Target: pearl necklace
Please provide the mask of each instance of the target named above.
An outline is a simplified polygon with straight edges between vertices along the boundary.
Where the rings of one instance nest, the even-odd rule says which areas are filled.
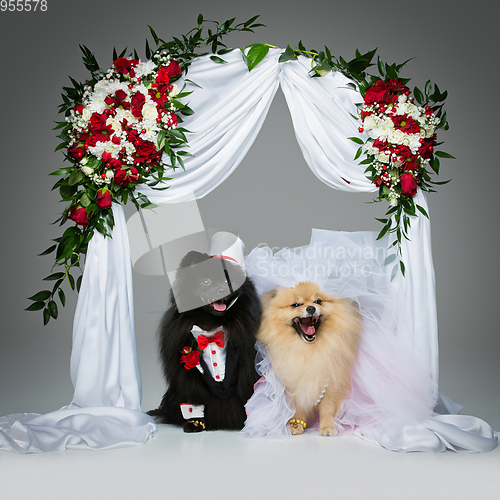
[[[319,404],[324,396],[324,395],[326,392],[329,380],[328,378],[327,382],[321,392],[321,393],[318,398],[315,404],[318,405],[320,405]]]

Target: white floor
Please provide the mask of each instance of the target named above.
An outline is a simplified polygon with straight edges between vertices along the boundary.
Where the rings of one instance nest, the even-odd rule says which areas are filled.
[[[220,431],[186,435],[179,428],[161,424],[155,437],[142,446],[101,451],[71,451],[42,454],[18,455],[0,451],[0,496],[1,500],[52,499],[96,500],[105,499],[218,499],[259,499],[266,500],[331,498],[342,499],[480,499],[491,500],[500,498],[500,484],[498,477],[500,466],[500,448],[486,454],[460,454],[449,452],[438,454],[411,453],[407,454],[391,452],[352,436],[325,438],[310,434],[277,440],[253,439],[236,432]]]

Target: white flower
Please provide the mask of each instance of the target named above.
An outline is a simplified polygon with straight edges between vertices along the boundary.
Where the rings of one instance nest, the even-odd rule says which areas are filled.
[[[404,143],[405,139],[405,135],[401,130],[397,129],[393,129],[390,133],[388,137],[390,143],[395,144],[400,144]]]
[[[94,85],[94,93],[99,91],[102,89],[104,89],[109,86],[110,82],[107,80],[104,79],[99,81]]]
[[[143,106],[142,110],[142,114],[145,120],[152,120],[150,121],[156,120],[157,116],[157,110],[156,105],[151,102],[146,102]]]
[[[108,179],[112,179],[114,177],[114,173],[112,169],[108,169],[106,172],[106,178]]]
[[[86,107],[84,107],[81,117],[83,121],[87,123],[89,122],[92,115],[92,112]]]
[[[431,137],[434,134],[435,130],[434,126],[430,125],[428,125],[424,127],[424,133],[425,133],[424,137],[427,138]]]
[[[81,169],[82,173],[87,176],[89,176],[93,174],[94,170],[91,168],[86,166],[82,166]]]
[[[370,130],[376,128],[377,124],[377,123],[373,116],[371,115],[367,117],[366,117],[363,123],[363,128],[364,126],[365,130]]]
[[[135,73],[136,77],[142,77],[150,74],[155,70],[156,66],[156,65],[153,61],[149,60],[145,62],[139,62],[137,66],[135,68]]]
[[[411,152],[416,153],[420,147],[421,146],[420,141],[420,135],[415,134],[410,136],[409,135],[408,147],[413,151]]]
[[[173,97],[177,95],[180,91],[180,88],[174,83],[173,85],[172,83],[173,89],[169,92],[169,96]]]
[[[115,120],[116,120],[121,123],[124,119],[126,119],[129,126],[132,124],[137,123],[137,119],[135,117],[131,112],[132,111],[121,109],[117,109],[116,111]]]
[[[391,197],[389,201],[390,201],[390,206],[397,206],[399,202],[397,198],[393,197]]]
[[[379,152],[377,156],[378,159],[383,163],[388,163],[390,158],[385,152]]]

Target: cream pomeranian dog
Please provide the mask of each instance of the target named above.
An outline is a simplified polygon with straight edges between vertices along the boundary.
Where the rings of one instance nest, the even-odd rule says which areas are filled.
[[[303,433],[309,419],[319,412],[320,435],[329,436],[335,434],[334,418],[338,416],[343,402],[349,395],[351,386],[350,374],[357,357],[358,348],[362,327],[360,316],[348,300],[335,298],[323,292],[314,282],[302,282],[291,288],[279,288],[264,295],[263,300],[264,311],[257,339],[264,344],[271,358],[273,365],[283,380],[288,394],[295,404],[296,412],[290,423],[291,433],[295,435]]]

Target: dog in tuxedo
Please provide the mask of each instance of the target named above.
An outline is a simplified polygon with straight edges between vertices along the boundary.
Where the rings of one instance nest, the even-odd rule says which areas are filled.
[[[148,412],[158,422],[182,426],[185,432],[199,432],[205,430],[230,429],[242,429],[246,418],[244,406],[253,393],[253,387],[258,377],[255,368],[255,337],[261,320],[261,305],[253,284],[237,261],[228,255],[211,255],[191,250],[182,260],[171,290],[170,306],[162,318],[159,329],[159,344],[160,360],[168,387],[158,409]]]

